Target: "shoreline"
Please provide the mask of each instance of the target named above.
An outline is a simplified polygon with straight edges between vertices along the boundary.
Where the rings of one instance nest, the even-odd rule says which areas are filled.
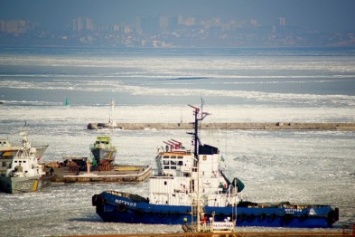
[[[308,130],[341,131],[355,131],[355,122],[348,123],[332,122],[317,123],[287,122],[274,122],[276,123],[268,122],[263,123],[261,122],[252,122],[248,123],[242,122],[228,122],[224,123],[201,123],[200,126],[201,129],[207,129],[246,130]],[[192,129],[192,123],[118,123],[114,124],[102,123],[89,123],[87,126],[88,129],[106,129],[108,128],[113,129],[134,130],[155,129],[159,130],[168,129]]]

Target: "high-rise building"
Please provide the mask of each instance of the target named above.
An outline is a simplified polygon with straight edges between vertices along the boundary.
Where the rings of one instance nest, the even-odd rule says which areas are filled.
[[[279,26],[286,26],[286,19],[284,17],[280,17],[279,20]]]
[[[78,32],[86,30],[94,30],[94,25],[92,19],[88,18],[85,18],[79,17],[74,19],[73,18],[72,25],[73,31]]]
[[[16,35],[18,35],[24,33],[28,30],[29,26],[29,24],[27,21],[23,20],[17,20],[7,21],[1,20],[0,23],[0,32]]]
[[[160,16],[159,19],[159,27],[162,32],[167,32],[169,29],[169,17],[167,16]]]
[[[251,25],[255,27],[259,26],[258,25],[258,23],[257,19],[251,19],[250,22]]]
[[[195,25],[196,21],[194,17],[184,17],[183,20],[183,24],[187,26],[190,26]]]

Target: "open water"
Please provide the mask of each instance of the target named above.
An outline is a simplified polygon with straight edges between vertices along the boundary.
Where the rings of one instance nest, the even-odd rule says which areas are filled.
[[[108,122],[111,98],[115,101],[114,119],[119,122],[188,122],[193,120],[192,111],[186,104],[200,105],[201,97],[205,102],[203,109],[211,114],[204,122],[355,122],[355,49],[324,49],[320,48],[294,49],[110,49],[2,48],[0,52],[0,105],[0,137],[8,137],[17,143],[26,122],[33,144],[50,144],[43,158],[45,162],[61,160],[64,155],[89,156],[89,145],[95,141],[96,135],[109,134],[118,148],[117,163],[126,164],[146,164],[155,167],[154,159],[157,149],[163,141],[173,138],[190,145],[191,137],[185,131],[166,130],[162,131],[152,130],[133,131],[115,130],[90,131],[85,128],[88,122]],[[223,153],[227,162],[227,175],[231,178],[235,176],[243,180],[246,185],[242,198],[252,201],[274,202],[285,201],[304,203],[330,204],[340,208],[340,219],[335,228],[355,222],[355,132],[337,131],[270,131],[208,130],[200,132],[201,142],[218,146]],[[181,231],[179,226],[134,225],[119,223],[104,223],[95,213],[95,209],[91,205],[91,196],[107,189],[114,189],[148,196],[147,183],[133,184],[96,184],[56,184],[39,192],[15,195],[0,193],[0,236],[40,236],[78,234],[163,232]],[[65,105],[67,99],[70,105]]]

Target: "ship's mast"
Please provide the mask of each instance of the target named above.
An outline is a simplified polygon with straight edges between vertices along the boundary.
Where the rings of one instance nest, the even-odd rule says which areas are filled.
[[[188,105],[194,109],[194,128],[194,132],[193,133],[189,133],[187,134],[193,135],[194,149],[194,164],[197,170],[197,208],[196,212],[197,216],[197,232],[200,232],[200,221],[201,223],[200,216],[201,211],[200,194],[200,179],[199,158],[199,153],[198,148],[201,143],[198,134],[198,122],[203,120],[209,114],[205,112],[202,112],[203,100],[202,101],[201,106],[201,110],[198,108],[191,105]],[[198,116],[200,113],[200,117]]]
[[[209,113],[205,112],[202,111],[204,101],[202,98],[201,105],[201,109],[196,107],[189,104],[190,107],[194,109],[193,114],[194,112],[194,122],[192,123],[194,126],[194,131],[193,133],[189,133],[187,134],[193,135],[194,149],[194,156],[196,161],[198,162],[198,148],[201,143],[201,142],[198,135],[198,126],[199,128],[198,122],[203,120],[205,117],[209,115]],[[198,116],[200,113],[200,117]],[[200,112],[201,110],[201,114]]]

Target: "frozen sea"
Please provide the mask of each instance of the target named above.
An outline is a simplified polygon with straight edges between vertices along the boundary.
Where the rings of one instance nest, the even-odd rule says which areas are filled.
[[[155,167],[154,158],[163,141],[173,138],[190,145],[191,137],[183,130],[143,130],[139,131],[109,130],[90,131],[85,128],[88,122],[108,122],[110,100],[115,100],[114,119],[118,122],[187,122],[193,121],[192,110],[187,104],[200,105],[201,97],[205,101],[204,110],[212,114],[203,121],[211,122],[355,122],[355,49],[348,48],[334,49],[312,48],[250,49],[109,49],[65,48],[0,48],[0,137],[8,137],[17,143],[26,122],[33,144],[50,144],[42,161],[56,161],[67,155],[88,156],[90,146],[98,135],[109,134],[118,148],[117,163],[126,164],[146,164]],[[307,203],[329,204],[340,208],[340,219],[335,228],[355,222],[355,132],[337,131],[274,131],[206,130],[200,133],[202,142],[220,147],[227,162],[227,176],[240,178],[246,185],[242,198],[252,201],[275,202],[284,201]],[[38,236],[107,233],[180,232],[180,226],[138,225],[102,222],[91,205],[91,196],[107,189],[113,189],[148,196],[148,183],[136,184],[56,184],[39,192],[15,195],[0,193],[0,236]],[[66,99],[70,105],[65,106]]]

